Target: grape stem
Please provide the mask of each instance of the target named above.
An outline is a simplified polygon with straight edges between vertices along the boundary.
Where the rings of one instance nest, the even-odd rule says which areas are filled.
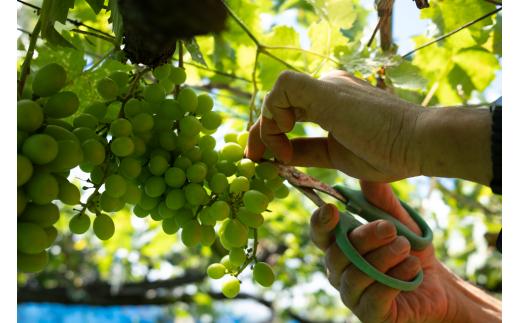
[[[30,34],[30,42],[24,62],[21,68],[21,72],[18,87],[18,93],[21,98],[22,96],[27,76],[29,73],[30,65],[33,57],[37,39],[41,29],[41,22],[40,17],[33,30],[32,34]]]
[[[115,46],[115,41],[113,37],[111,36],[105,36],[90,32],[84,31],[77,29],[72,29],[69,31],[81,34],[87,35],[101,39],[106,41],[109,42]]]
[[[178,52],[179,57],[178,62],[179,62],[178,67],[184,69],[183,54],[183,45],[181,41],[179,41],[178,44]],[[178,85],[175,85],[174,95],[174,99],[177,100],[178,97],[181,90],[181,86],[177,84]]]
[[[258,240],[257,229],[255,228],[251,230],[254,230],[254,243],[253,250],[252,254],[240,268],[236,271],[235,276],[236,277],[246,268],[248,267],[250,263],[254,260],[256,261],[256,255],[258,243]]]
[[[253,89],[254,87],[253,92],[250,103],[249,110],[249,121],[247,127],[247,131],[249,131],[253,124],[254,117],[253,116],[253,111],[256,111],[255,104],[256,94],[257,96],[258,90],[256,80],[256,72],[258,60],[258,57],[260,53],[260,49],[257,49],[255,59],[254,68],[252,73]]]
[[[121,100],[122,104],[122,105],[117,118],[125,118],[124,109],[124,107],[127,101],[131,98],[133,93],[134,93],[136,88],[139,81],[143,75],[151,70],[151,67],[147,67],[141,71],[136,77],[132,83],[131,87],[130,88],[125,97]]]

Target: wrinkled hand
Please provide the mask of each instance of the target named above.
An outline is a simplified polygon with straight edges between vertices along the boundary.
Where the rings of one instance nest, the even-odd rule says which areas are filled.
[[[339,219],[339,212],[335,205],[327,204],[314,212],[311,219],[311,239],[325,254],[325,260],[329,281],[340,293],[342,301],[361,321],[370,323],[385,322],[448,322],[453,308],[457,302],[453,298],[449,299],[451,294],[443,279],[446,274],[446,268],[436,259],[433,244],[421,251],[411,250],[408,240],[403,237],[396,237],[396,227],[389,221],[377,221],[360,226],[349,233],[348,237],[355,248],[370,264],[383,273],[400,280],[411,281],[418,273],[422,266],[424,277],[422,284],[413,291],[400,291],[379,283],[364,273],[348,260],[336,242],[333,230]],[[401,205],[388,184],[360,181],[362,190],[368,201],[395,217],[416,234],[422,235],[421,230]]]
[[[273,88],[265,98],[261,118],[251,127],[245,156],[256,161],[263,155],[266,145],[276,157],[288,165],[337,169],[353,177],[379,182],[390,182],[409,177],[420,175],[421,161],[415,146],[415,125],[422,108],[375,87],[343,71],[334,71],[326,74],[318,80],[300,73],[284,71],[279,76]],[[316,123],[329,133],[328,138],[301,138],[289,140],[285,134],[291,131],[297,121],[306,121]]]

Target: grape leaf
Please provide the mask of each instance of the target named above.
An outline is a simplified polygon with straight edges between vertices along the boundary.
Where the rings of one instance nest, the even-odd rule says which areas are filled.
[[[308,0],[314,8],[318,16],[322,19],[328,22],[332,25],[337,26],[344,29],[348,29],[352,27],[357,16],[352,0]]]
[[[452,59],[470,76],[475,88],[479,91],[484,91],[495,78],[494,71],[501,68],[500,67],[498,60],[495,55],[480,47],[474,47],[469,49],[465,49],[456,54]]]
[[[214,66],[221,70],[223,66],[222,60],[227,59],[234,61],[236,61],[236,54],[235,50],[231,47],[229,43],[224,40],[220,35],[214,35],[214,47],[212,55],[212,61]]]
[[[261,20],[259,14],[259,6],[251,1],[249,0],[230,0],[225,2],[250,30],[256,37],[260,38],[263,33],[263,30],[261,26]],[[255,44],[233,18],[229,17],[226,22],[227,30],[224,34],[224,38],[231,42],[248,46],[252,46]]]
[[[205,66],[206,68],[208,67],[200,50],[195,37],[192,37],[187,39],[185,38],[180,40],[182,41],[189,52],[193,60],[198,63]]]
[[[395,87],[412,90],[417,89],[422,89],[428,84],[428,80],[422,76],[421,71],[419,67],[415,66],[408,62],[404,62],[398,66],[388,68],[386,72],[386,76],[391,80],[393,86]]]
[[[104,0],[85,0],[90,6],[96,15],[99,14],[99,13],[103,7],[104,3]]]
[[[57,21],[61,23],[65,25],[69,10],[74,8],[74,1],[76,0],[52,0],[51,18],[53,22]]]
[[[109,23],[112,23],[112,29],[115,35],[115,43],[116,47],[117,47],[121,46],[122,42],[123,34],[124,30],[123,21],[122,17],[119,11],[118,0],[109,0],[108,7],[109,12],[110,10],[110,16],[108,20]]]
[[[311,43],[311,50],[320,53],[325,54],[329,51],[332,52],[336,46],[345,45],[349,42],[349,38],[345,37],[338,26],[333,26],[322,20],[318,23],[314,22],[311,25],[308,30],[308,35],[310,39]],[[328,34],[330,29],[330,41],[329,39]],[[331,47],[327,50],[327,44]]]
[[[49,25],[50,32],[48,29],[46,40],[50,43],[55,46],[61,46],[65,48],[70,48],[77,49],[75,46],[68,41],[61,35],[59,33],[54,27]]]
[[[457,89],[458,94],[463,96],[466,100],[470,98],[473,90],[475,90],[475,86],[472,81],[470,77],[465,70],[462,69],[458,64],[454,64],[453,68],[452,68],[447,77],[448,82],[450,83],[453,89]]]
[[[56,20],[64,24],[67,17],[69,8],[74,8],[74,0],[45,0],[40,11],[41,31],[41,37],[47,40],[51,44],[55,46],[61,46],[65,48],[72,48],[76,49],[77,48],[60,35],[54,26]]]

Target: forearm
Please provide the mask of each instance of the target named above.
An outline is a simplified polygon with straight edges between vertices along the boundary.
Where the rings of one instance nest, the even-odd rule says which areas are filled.
[[[420,152],[421,160],[419,161],[422,175],[465,179],[485,185],[489,185],[493,175],[492,171],[491,148],[491,134],[492,116],[487,109],[449,107],[445,108],[424,108],[418,120],[416,131],[417,135],[414,142],[415,148]]]

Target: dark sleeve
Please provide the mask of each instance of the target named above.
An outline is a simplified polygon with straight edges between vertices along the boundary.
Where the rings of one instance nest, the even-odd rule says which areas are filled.
[[[490,187],[494,194],[502,195],[502,96],[498,100],[491,105],[491,109],[493,121],[492,128],[492,143],[491,141],[492,155],[493,178],[490,183]],[[497,239],[496,246],[500,253],[502,253],[502,230],[501,230]]]

